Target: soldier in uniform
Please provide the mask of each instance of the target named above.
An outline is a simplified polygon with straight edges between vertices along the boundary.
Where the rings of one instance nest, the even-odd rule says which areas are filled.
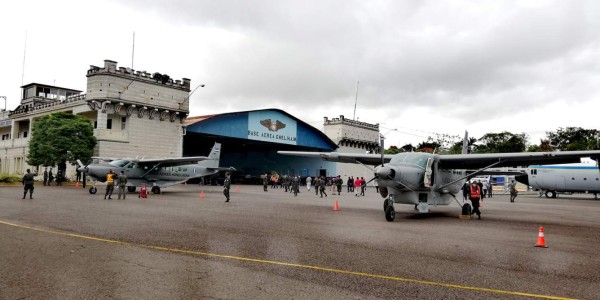
[[[337,188],[338,195],[342,194],[341,193],[342,188],[343,180],[339,174],[335,180],[335,185]]]
[[[266,193],[268,190],[267,186],[268,188],[269,177],[267,173],[265,173],[263,180],[263,189]]]
[[[51,167],[48,173],[48,181],[47,185],[50,186],[51,186],[52,182],[53,182],[54,178],[52,170],[52,169]]]
[[[111,198],[114,189],[114,185],[115,173],[113,173],[112,169],[110,169],[106,176],[106,190],[104,198],[105,200],[108,196],[109,201]]]
[[[22,183],[24,186],[24,191],[23,198],[21,199],[25,199],[27,193],[29,190],[29,196],[31,200],[32,198],[33,200],[32,195],[34,188],[34,176],[37,174],[31,174],[30,169],[26,169],[27,173],[23,176]]]
[[[516,184],[514,180],[513,179],[509,185],[510,195],[510,202],[514,202],[517,196],[518,192],[516,189]]]
[[[229,202],[230,200],[230,192],[231,182],[230,173],[228,172],[227,171],[223,186],[224,188],[223,192],[226,198],[225,202]]]
[[[322,176],[319,180],[319,187],[320,197],[322,198],[324,194],[326,198],[327,197],[326,188],[326,179],[323,177]]]
[[[43,184],[44,186],[48,185],[48,170],[46,167],[43,174]]]
[[[294,176],[292,180],[292,192],[294,193],[294,197],[295,195],[296,197],[299,192],[300,178],[299,176]]]
[[[122,170],[117,180],[118,190],[118,199],[121,199],[121,195],[123,195],[123,199],[125,200],[127,192],[126,191],[127,176],[125,175],[123,170]]]

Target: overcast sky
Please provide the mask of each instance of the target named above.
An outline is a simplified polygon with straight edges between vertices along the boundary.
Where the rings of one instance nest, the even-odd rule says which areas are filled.
[[[124,1],[31,1],[4,1],[0,4],[1,50],[0,95],[8,97],[8,110],[14,109],[20,102],[20,85],[35,82],[85,90],[88,65],[102,66],[104,59],[116,60],[119,66],[166,74],[176,79],[191,78],[193,90],[198,84],[207,84],[191,95],[191,116],[271,108],[279,108],[321,130],[324,117],[354,116],[354,105],[357,98],[355,119],[382,124],[381,132],[387,135],[386,145],[417,144],[433,133],[461,136],[466,129],[475,138],[489,132],[527,133],[534,145],[548,132],[568,125],[599,130],[600,94],[600,1],[325,1],[195,1],[191,0],[149,1],[136,0]],[[135,55],[132,63],[133,31],[135,35]]]

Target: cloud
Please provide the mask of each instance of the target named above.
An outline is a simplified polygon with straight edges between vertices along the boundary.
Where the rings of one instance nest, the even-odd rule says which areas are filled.
[[[131,59],[131,33],[136,30],[135,67],[149,71],[167,73],[173,78],[191,77],[193,87],[202,83],[207,87],[197,90],[191,97],[192,114],[203,114],[274,107],[283,109],[319,128],[323,117],[353,116],[356,99],[358,119],[373,123],[384,123],[391,128],[405,128],[462,135],[462,130],[472,128],[476,133],[507,130],[544,132],[557,129],[557,121],[588,125],[587,120],[577,117],[583,107],[592,107],[600,98],[597,88],[600,83],[600,3],[593,1],[333,1],[308,2],[283,0],[247,1],[117,1],[111,0],[94,6],[93,14],[89,4],[61,0],[51,5],[40,2],[46,14],[66,13],[71,17],[46,26],[37,15],[29,19],[33,35],[43,29],[70,37],[63,47],[45,48],[38,38],[31,38],[32,51],[28,58],[27,71],[35,65],[35,81],[57,80],[67,86],[80,89],[85,83],[82,69],[91,64],[101,64],[103,59],[118,60],[120,65],[129,66]],[[11,69],[19,71],[19,51],[11,51]],[[13,45],[22,45],[20,36],[12,34]]]

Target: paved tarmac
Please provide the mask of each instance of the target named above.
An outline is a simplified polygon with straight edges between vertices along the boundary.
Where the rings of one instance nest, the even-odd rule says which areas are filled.
[[[419,215],[409,205],[397,205],[396,222],[385,222],[381,198],[370,189],[365,197],[355,197],[352,193],[320,198],[304,190],[296,197],[281,190],[262,191],[262,186],[232,186],[232,202],[224,203],[221,188],[183,185],[162,190],[163,194],[141,200],[129,193],[127,200],[103,200],[103,186],[95,196],[80,188],[36,186],[33,200],[23,199],[21,187],[0,187],[0,299],[194,299],[208,298],[231,299],[518,299],[530,297],[548,299],[575,298],[600,300],[600,202],[587,195],[549,199],[520,193],[516,203],[510,203],[506,194],[483,200],[483,220],[459,220],[459,205],[433,207],[431,214]],[[535,248],[540,225],[545,228],[545,240],[549,248]],[[339,203],[340,211],[332,211],[335,200]]]

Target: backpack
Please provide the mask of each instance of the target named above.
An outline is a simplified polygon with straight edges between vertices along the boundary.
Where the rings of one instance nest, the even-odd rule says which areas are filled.
[[[471,210],[472,212],[471,205],[469,203],[465,203],[464,205],[463,203],[462,210],[462,215],[471,215]]]

